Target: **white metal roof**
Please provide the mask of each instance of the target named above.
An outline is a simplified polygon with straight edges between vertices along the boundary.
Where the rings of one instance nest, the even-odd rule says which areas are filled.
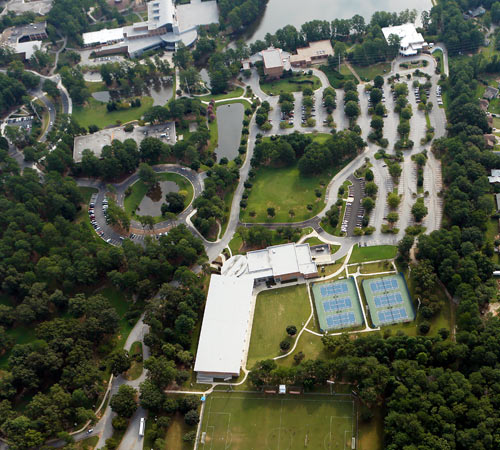
[[[115,41],[123,40],[124,36],[124,28],[115,28],[113,29],[103,29],[98,31],[92,32],[83,33],[83,37],[84,45],[100,44],[104,44]]]
[[[250,325],[253,283],[253,277],[235,277],[212,275],[210,282],[194,369],[196,372],[230,374],[239,374],[246,346],[247,330]]]
[[[281,49],[274,48],[270,48],[262,51],[261,54],[263,58],[264,66],[267,68],[283,67],[283,62],[281,56]]]
[[[14,47],[15,48],[15,52],[19,54],[21,53],[25,53],[25,59],[30,59],[33,54],[34,54],[36,50],[40,50],[42,47],[42,41],[37,40],[35,41],[29,41],[20,43],[16,43]]]
[[[148,11],[148,29],[151,30],[161,27],[167,24],[174,24],[176,21],[176,12],[175,7],[172,0],[153,0],[147,3]]]
[[[400,38],[400,45],[401,49],[408,49],[410,46],[412,49],[408,51],[412,54],[418,49],[422,49],[422,46],[425,42],[422,34],[417,32],[415,25],[411,23],[407,23],[399,26],[383,27],[382,31],[387,42],[389,40],[389,36],[394,34]]]
[[[259,278],[297,273],[305,274],[309,274],[317,272],[317,268],[311,256],[309,244],[300,244],[291,243],[273,246],[260,250],[248,252],[246,256],[248,267],[248,274],[254,278]],[[231,258],[227,264],[230,264]]]

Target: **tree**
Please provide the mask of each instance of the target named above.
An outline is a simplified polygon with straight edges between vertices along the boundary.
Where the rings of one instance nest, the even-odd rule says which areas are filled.
[[[380,102],[381,102],[383,94],[381,90],[377,88],[372,88],[370,92],[370,101],[371,101],[373,105],[375,105]]]
[[[378,191],[378,187],[372,180],[371,182],[367,182],[365,185],[365,194],[371,197],[375,197]]]
[[[428,210],[423,201],[423,199],[418,199],[413,206],[411,210],[412,213],[414,217],[417,222],[421,222],[423,218],[427,215],[428,211]]]
[[[59,90],[56,83],[51,80],[47,79],[46,78],[43,84],[43,90],[50,96],[57,99],[60,94]]]
[[[166,206],[166,211],[177,214],[178,213],[182,212],[184,209],[184,196],[178,193],[172,192],[166,195],[166,202],[167,208]]]
[[[174,381],[177,374],[177,370],[173,361],[169,361],[168,359],[163,356],[156,357],[152,356],[144,362],[144,366],[148,371],[148,379],[152,381],[161,389],[165,389],[168,385]]]
[[[399,217],[398,213],[394,212],[391,212],[387,214],[387,220],[391,225],[395,223],[399,220]]]
[[[119,415],[126,418],[129,418],[133,415],[137,408],[137,404],[136,397],[137,393],[135,389],[128,385],[121,385],[119,388],[117,393],[111,398],[110,403],[111,409]]]
[[[186,413],[184,419],[185,419],[185,423],[190,426],[194,426],[194,425],[198,424],[199,420],[199,415],[197,411],[193,409]]]
[[[380,89],[382,88],[384,84],[384,80],[382,76],[380,75],[376,75],[373,81],[374,85],[375,88]]]
[[[365,197],[362,201],[362,205],[365,210],[368,214],[372,211],[375,205],[375,201],[370,197]]]
[[[388,194],[387,201],[390,208],[395,209],[399,206],[400,202],[401,201],[399,195],[396,193],[392,192]]]
[[[138,175],[140,180],[145,184],[150,186],[155,184],[156,183],[158,179],[158,175],[150,165],[146,163],[141,163],[139,166]]]
[[[288,335],[292,337],[296,335],[297,334],[297,330],[296,326],[292,325],[290,325],[286,327],[286,331]]]
[[[267,213],[269,217],[274,217],[275,215],[275,209],[274,207],[271,207],[267,208]]]
[[[291,345],[289,341],[287,340],[282,340],[280,343],[280,349],[284,352],[288,351],[289,350]]]
[[[131,367],[131,362],[130,357],[128,351],[123,349],[119,349],[112,353],[109,358],[111,369],[111,371],[115,377],[122,373],[127,371]]]
[[[347,102],[344,108],[345,112],[345,113],[350,119],[354,119],[358,117],[360,113],[360,110],[358,105],[357,102],[350,100],[352,101]]]

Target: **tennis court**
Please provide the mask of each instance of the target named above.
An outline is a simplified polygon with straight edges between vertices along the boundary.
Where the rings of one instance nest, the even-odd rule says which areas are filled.
[[[365,295],[371,319],[375,326],[387,325],[402,322],[408,322],[415,319],[415,312],[404,277],[400,274],[379,278],[372,278],[363,280],[362,285]]]
[[[215,392],[208,396],[202,423],[199,450],[300,450],[305,448],[317,450],[345,450],[352,449],[352,438],[356,436],[356,411],[354,403],[349,395],[325,395],[303,394],[299,395],[257,394],[236,392],[230,393]]]
[[[346,279],[333,282],[315,283],[311,285],[312,294],[314,299],[319,326],[321,332],[359,326],[363,323],[361,308],[355,285],[353,279]]]

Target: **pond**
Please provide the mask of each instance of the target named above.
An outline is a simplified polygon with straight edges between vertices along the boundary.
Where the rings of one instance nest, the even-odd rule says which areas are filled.
[[[153,105],[156,106],[158,105],[163,106],[172,98],[173,94],[173,86],[172,82],[164,82],[160,83],[154,83],[148,91],[148,95],[152,97],[154,101]]]
[[[238,149],[240,144],[244,109],[243,103],[234,103],[232,104],[218,106],[216,112],[218,132],[218,146],[216,150],[217,158],[219,162],[221,158],[225,157],[229,160],[233,160],[238,154]]]
[[[96,100],[105,103],[109,102],[110,98],[111,98],[110,93],[109,91],[100,91],[92,93],[92,97]]]
[[[154,217],[161,216],[161,206],[165,201],[166,194],[173,192],[179,192],[179,187],[174,181],[159,181],[156,185],[151,188],[141,201],[136,212],[137,214],[142,216],[149,215]]]
[[[417,9],[419,22],[422,10],[430,10],[432,6],[431,0],[376,0],[309,0],[306,6],[302,0],[269,0],[265,11],[260,21],[254,25],[252,30],[247,35],[248,40],[252,42],[258,39],[263,39],[267,32],[273,34],[279,29],[289,24],[294,25],[298,30],[306,22],[317,19],[321,20],[348,19],[357,14],[362,15],[368,23],[374,12],[379,11],[399,12],[406,9]]]
[[[212,88],[211,87],[210,78],[208,71],[204,68],[200,70],[200,75],[201,79],[205,84],[208,89]]]

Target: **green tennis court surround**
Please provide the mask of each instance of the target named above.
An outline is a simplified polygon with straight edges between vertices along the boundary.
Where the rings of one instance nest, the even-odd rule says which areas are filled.
[[[375,326],[382,326],[396,323],[413,321],[415,318],[415,312],[405,280],[401,274],[397,274],[380,278],[370,278],[363,280],[362,285],[365,295],[371,319]]]
[[[332,330],[339,330],[345,328],[350,328],[359,326],[363,324],[363,317],[359,300],[353,279],[346,279],[333,282],[313,283],[311,287],[317,314],[319,325],[321,332]]]

